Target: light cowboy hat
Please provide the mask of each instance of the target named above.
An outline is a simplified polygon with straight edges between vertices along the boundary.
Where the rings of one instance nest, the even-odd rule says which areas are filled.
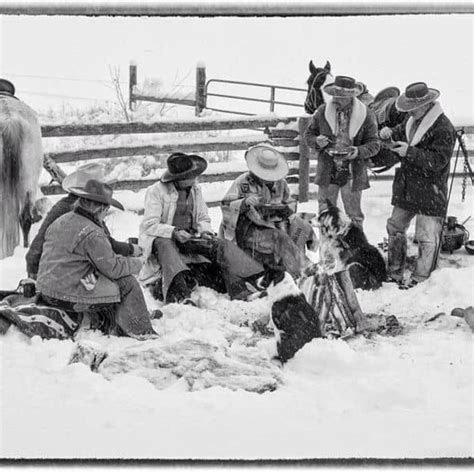
[[[64,178],[62,184],[63,189],[67,192],[70,192],[70,187],[84,187],[87,181],[93,179],[104,182],[110,182],[105,179],[105,170],[104,165],[96,163],[89,163],[79,167],[77,170],[71,173]]]
[[[248,169],[259,178],[265,181],[277,181],[285,178],[288,174],[289,170],[287,162],[283,155],[272,147],[265,144],[259,144],[248,149],[245,154],[245,158],[247,162]]]
[[[89,179],[83,187],[71,187],[69,191],[71,193],[78,197],[88,199],[88,200],[113,206],[121,210],[125,210],[124,209],[123,205],[112,197],[113,193],[113,189],[107,184],[94,179]]]
[[[357,83],[354,78],[346,76],[336,76],[334,82],[326,85],[323,89],[324,92],[334,97],[356,97],[360,95],[363,91],[363,87],[361,83]]]
[[[401,112],[409,112],[427,104],[434,102],[440,95],[439,89],[429,88],[425,82],[417,82],[411,84],[406,87],[405,92],[398,97],[396,103],[396,108]]]
[[[168,169],[164,172],[160,179],[164,183],[194,178],[202,174],[206,169],[208,165],[205,159],[197,155],[188,155],[184,153],[178,152],[169,156],[167,160],[167,165]]]

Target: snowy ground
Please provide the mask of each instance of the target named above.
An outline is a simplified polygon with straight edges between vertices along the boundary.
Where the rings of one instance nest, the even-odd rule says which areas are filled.
[[[369,457],[398,458],[465,457],[473,455],[473,335],[463,320],[449,316],[451,308],[473,305],[472,287],[474,260],[462,248],[451,257],[443,255],[441,266],[428,281],[404,293],[387,283],[378,291],[357,293],[364,311],[396,315],[406,329],[404,334],[393,338],[378,336],[346,342],[334,340],[315,340],[302,349],[282,370],[277,369],[278,390],[261,394],[218,386],[190,391],[183,379],[167,380],[160,391],[150,380],[153,369],[143,376],[135,372],[107,379],[82,364],[67,364],[76,343],[69,341],[29,339],[14,330],[1,338],[0,393],[0,457],[232,459],[257,459]],[[157,348],[170,347],[180,341],[198,341],[214,345],[218,354],[247,355],[264,361],[272,341],[263,340],[247,345],[252,330],[238,323],[267,313],[265,300],[249,303],[233,303],[208,291],[201,291],[202,309],[169,305],[164,307],[164,318],[154,324],[163,337],[154,343]],[[385,235],[385,222],[390,212],[391,182],[376,182],[364,195],[367,234],[372,242],[380,242]],[[129,210],[111,215],[109,225],[116,237],[123,238],[136,234],[140,217],[129,209],[138,209],[141,194],[117,193]],[[0,288],[13,288],[24,274],[24,249],[18,248],[14,256],[0,263]],[[86,331],[79,338],[118,353],[138,344],[126,339],[108,338]],[[472,188],[468,188],[466,203],[460,203],[460,185],[456,183],[449,212],[461,221],[472,213]],[[220,209],[212,208],[211,213],[216,229],[220,219]],[[300,206],[300,210],[315,210],[315,201]],[[474,233],[473,218],[465,225]],[[150,308],[158,305],[146,295]],[[427,320],[440,313],[444,313],[432,322]],[[240,381],[243,387],[248,380],[244,376]]]

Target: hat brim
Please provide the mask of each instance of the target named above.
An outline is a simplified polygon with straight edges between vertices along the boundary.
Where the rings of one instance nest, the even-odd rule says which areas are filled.
[[[329,95],[336,97],[356,97],[362,93],[363,89],[360,85],[356,83],[356,87],[352,88],[344,88],[337,86],[334,82],[323,87],[323,91]]]
[[[82,188],[78,187],[71,187],[69,190],[70,193],[78,197],[84,198],[92,201],[97,202],[115,207],[121,210],[125,210],[123,206],[120,202],[113,198],[109,198],[109,199],[102,195],[95,194],[89,193]]]
[[[271,148],[271,150],[277,153],[278,159],[277,166],[271,169],[262,167],[258,161],[258,150],[264,148],[270,148],[263,145],[257,145],[248,149],[245,154],[245,158],[247,162],[248,169],[259,178],[265,181],[278,181],[285,178],[288,174],[289,170],[288,164],[285,157],[279,152]]]
[[[192,160],[193,165],[190,169],[180,173],[172,173],[168,170],[165,170],[160,179],[164,183],[183,180],[191,179],[196,177],[202,174],[206,170],[208,165],[207,161],[203,158],[197,155],[188,155]]]
[[[390,86],[390,87],[385,88],[378,92],[374,98],[374,103],[379,102],[392,98],[400,96],[400,89],[394,86]]]
[[[407,98],[405,93],[401,94],[397,99],[395,104],[398,111],[403,112],[409,112],[414,110],[420,107],[428,104],[436,100],[440,95],[439,90],[430,88],[427,94],[421,99],[415,99]]]
[[[110,180],[106,179],[105,174],[103,168],[96,168],[101,172],[90,172],[79,169],[71,173],[64,178],[61,184],[62,188],[67,192],[70,192],[70,188],[80,188],[84,186],[89,179],[94,179],[101,182],[109,184],[117,180]],[[84,178],[82,183],[76,179],[82,174]]]

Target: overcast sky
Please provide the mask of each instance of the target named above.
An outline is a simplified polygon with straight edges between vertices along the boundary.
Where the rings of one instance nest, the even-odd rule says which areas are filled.
[[[191,91],[194,86],[194,69],[198,60],[206,63],[208,77],[305,87],[309,59],[321,65],[329,58],[335,74],[351,75],[366,83],[373,94],[387,85],[395,85],[403,89],[408,83],[421,80],[441,90],[441,102],[447,113],[457,122],[473,121],[473,43],[474,17],[470,15],[420,15],[415,16],[264,18],[217,18],[141,18],[9,16],[0,17],[0,75],[16,82],[19,96],[35,107],[59,106],[63,101],[72,101],[76,106],[90,104],[87,100],[67,98],[113,99],[114,95],[110,88],[109,66],[121,68],[125,90],[127,81],[129,60],[137,61],[139,78],[160,77],[169,87],[176,78]]]

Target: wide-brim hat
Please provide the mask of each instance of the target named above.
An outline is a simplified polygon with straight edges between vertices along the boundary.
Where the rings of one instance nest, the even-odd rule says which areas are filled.
[[[68,175],[63,179],[62,184],[63,189],[68,193],[71,187],[77,187],[81,188],[84,187],[87,182],[92,179],[103,182],[109,182],[105,177],[105,169],[104,165],[96,163],[89,163],[79,167],[73,172]]]
[[[407,86],[405,92],[398,97],[396,101],[396,107],[399,112],[409,112],[435,101],[440,95],[440,91],[436,89],[428,87],[426,83],[422,82],[416,82]]]
[[[83,187],[71,187],[68,191],[76,196],[90,200],[96,202],[106,204],[110,206],[113,206],[121,210],[125,210],[124,209],[123,205],[118,201],[112,197],[113,193],[113,190],[111,186],[107,184],[94,179],[90,179]]]
[[[13,83],[6,79],[0,78],[0,91],[2,92],[6,92],[12,95],[15,95],[15,87]]]
[[[248,149],[245,154],[245,158],[247,162],[248,169],[259,178],[265,181],[278,181],[286,177],[289,171],[288,164],[284,156],[270,145],[263,144],[259,144]]]
[[[361,83],[357,83],[354,78],[347,76],[336,76],[334,82],[327,85],[323,87],[323,91],[328,94],[334,97],[356,97],[360,95],[363,91],[363,87]]]
[[[168,157],[167,164],[168,169],[163,174],[160,179],[164,183],[175,181],[185,180],[194,178],[202,174],[207,169],[208,163],[203,157],[196,155],[190,155],[178,152],[179,153],[174,153]]]
[[[374,102],[379,102],[384,101],[388,99],[398,97],[400,94],[400,89],[394,86],[390,86],[385,88],[378,92],[374,98]]]

